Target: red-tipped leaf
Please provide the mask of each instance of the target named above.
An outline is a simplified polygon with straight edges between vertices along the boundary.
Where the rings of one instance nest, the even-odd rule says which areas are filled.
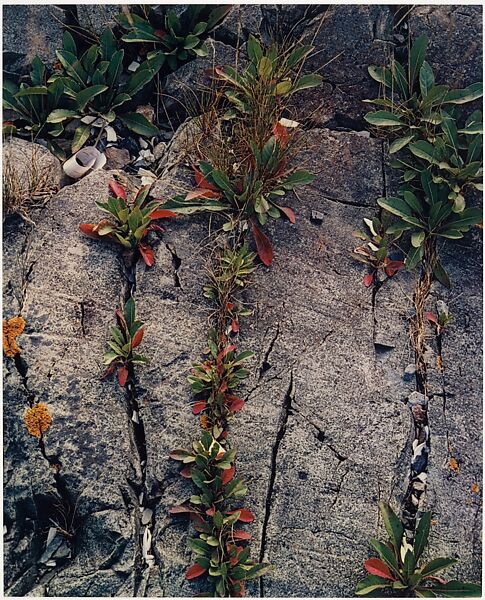
[[[187,194],[185,198],[188,201],[197,198],[202,198],[217,199],[221,197],[221,193],[214,191],[210,189],[200,188],[196,188]]]
[[[240,514],[238,521],[245,522],[243,523],[248,523],[253,522],[255,518],[252,512],[246,509],[242,508],[243,509],[234,510],[227,513],[229,514],[233,514],[237,512],[241,513]]]
[[[127,198],[125,189],[119,183],[114,180],[110,180],[109,185],[110,189],[112,190],[116,197],[121,198],[126,201]]]
[[[141,255],[146,265],[150,267],[155,263],[155,258],[153,249],[149,246],[144,244],[139,243],[138,246]]]
[[[281,123],[277,122],[273,127],[272,132],[275,138],[279,141],[281,146],[283,147],[287,144],[289,137],[287,130]]]
[[[82,233],[89,237],[93,239],[102,239],[102,236],[99,235],[96,230],[98,226],[97,224],[85,223],[79,225],[79,228]]]
[[[431,312],[425,312],[424,314],[427,320],[434,324],[438,325],[439,323],[437,315]]]
[[[366,274],[363,279],[363,283],[366,288],[367,286],[367,288],[371,286],[374,280],[374,273],[369,273],[371,274]]]
[[[233,531],[232,536],[235,540],[250,540],[252,536],[251,535],[251,534],[245,531],[241,530],[237,530]]]
[[[140,328],[135,335],[132,340],[132,348],[136,348],[141,342],[143,338],[144,334],[144,329],[142,328]]]
[[[386,579],[395,580],[395,577],[391,573],[386,564],[381,560],[377,558],[371,558],[365,561],[364,566],[368,573],[372,575],[376,575]]]
[[[245,402],[243,399],[233,396],[231,396],[228,405],[229,409],[234,413],[239,412],[244,406]]]
[[[221,476],[221,480],[223,484],[223,485],[227,485],[234,477],[235,473],[235,467],[231,467],[230,469],[226,469],[222,471]]]
[[[153,220],[167,218],[172,218],[177,216],[178,215],[174,212],[166,209],[155,209],[154,211],[150,213],[149,217]]]
[[[200,414],[203,410],[205,410],[207,403],[206,401],[198,401],[193,405],[192,410],[193,414],[196,415]]]
[[[265,266],[269,266],[272,264],[273,256],[273,252],[270,240],[259,228],[252,220],[251,223],[252,231],[255,242],[258,255],[261,260]]]
[[[189,580],[196,578],[203,574],[207,571],[207,569],[197,564],[195,564],[189,568],[186,573],[186,579]]]
[[[283,207],[278,205],[276,205],[279,210],[285,214],[285,215],[292,224],[296,224],[296,217],[294,212],[291,208],[287,207]]]
[[[195,180],[198,188],[203,188],[215,191],[218,191],[218,188],[214,185],[209,182],[195,165],[192,165],[192,170],[193,168]]]
[[[123,388],[126,384],[128,376],[128,370],[126,367],[122,366],[123,367],[120,367],[117,374],[119,383]]]

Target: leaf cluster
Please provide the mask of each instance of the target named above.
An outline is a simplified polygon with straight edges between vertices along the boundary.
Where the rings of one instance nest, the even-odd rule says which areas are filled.
[[[239,523],[247,523],[254,520],[253,513],[242,507],[228,510],[227,505],[228,501],[240,500],[247,494],[247,487],[239,478],[235,477],[235,450],[224,448],[223,439],[223,430],[216,426],[210,431],[204,431],[199,441],[195,441],[191,451],[178,449],[171,452],[170,457],[184,465],[180,475],[192,480],[199,492],[191,497],[188,503],[174,507],[169,511],[173,514],[190,513],[198,537],[188,539],[188,544],[196,556],[195,564],[187,570],[186,579],[193,579],[207,573],[207,579],[211,587],[210,595],[218,597],[239,596],[244,595],[244,582],[261,576],[270,569],[269,565],[256,563],[250,559],[250,548],[242,544],[252,538],[245,530],[236,529]]]
[[[133,297],[130,297],[124,307],[123,311],[117,309],[116,314],[118,325],[111,328],[111,338],[108,343],[109,349],[104,355],[103,362],[107,367],[102,377],[107,377],[117,370],[118,380],[121,386],[125,387],[129,372],[130,365],[143,364],[148,364],[148,359],[141,355],[133,352],[140,344],[144,335],[143,323],[136,319],[135,304]]]
[[[148,201],[149,186],[142,187],[137,193],[132,204],[127,200],[126,189],[112,180],[109,184],[110,190],[110,195],[107,202],[95,202],[99,209],[108,214],[109,218],[103,219],[96,224],[85,223],[80,225],[81,231],[93,239],[110,240],[129,250],[138,249],[147,266],[152,266],[155,262],[153,249],[143,241],[150,231],[154,230],[163,231],[154,221],[163,218],[167,218],[177,216],[173,212],[160,208],[162,202],[155,200]]]
[[[408,543],[404,534],[404,529],[400,520],[387,503],[380,502],[379,506],[389,538],[387,542],[381,542],[376,539],[371,539],[370,544],[380,557],[372,558],[366,561],[364,566],[369,574],[357,585],[356,596],[374,596],[383,594],[380,590],[387,589],[395,593],[399,596],[411,595],[417,597],[481,597],[481,586],[476,584],[464,583],[454,580],[448,582],[435,574],[453,565],[458,561],[450,558],[436,558],[426,563],[421,557],[427,546],[431,525],[431,512],[424,513],[420,519],[416,531],[413,544]]]

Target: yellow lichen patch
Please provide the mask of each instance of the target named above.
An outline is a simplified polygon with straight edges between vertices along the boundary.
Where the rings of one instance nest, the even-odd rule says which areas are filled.
[[[16,338],[22,333],[25,327],[25,320],[19,316],[18,317],[14,317],[8,320],[3,320],[3,348],[4,354],[8,357],[12,357],[21,352],[20,349],[16,342]]]
[[[449,469],[455,472],[455,473],[459,473],[460,469],[459,465],[457,461],[454,457],[451,457],[448,464]]]
[[[477,483],[476,482],[472,484],[471,489],[472,493],[477,494],[479,493],[480,489]]]
[[[210,424],[207,416],[205,415],[201,415],[200,420],[200,425],[202,429],[206,430],[210,429]]]
[[[444,371],[443,370],[443,361],[441,355],[438,355],[436,360],[437,370],[440,372]]]
[[[30,434],[36,437],[40,437],[49,428],[52,421],[52,418],[45,403],[38,403],[26,411],[24,418],[25,426]]]

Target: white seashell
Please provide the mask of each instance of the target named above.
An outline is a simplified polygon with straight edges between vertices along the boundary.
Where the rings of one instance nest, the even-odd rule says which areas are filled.
[[[50,560],[46,563],[46,567],[56,567],[57,564],[55,560]]]
[[[427,473],[423,472],[416,476],[416,479],[418,479],[424,483],[427,481]]]
[[[139,143],[142,149],[144,149],[148,148],[148,143],[144,139],[140,137],[139,139]]]
[[[281,118],[279,121],[279,123],[285,127],[290,128],[295,128],[299,126],[299,123],[293,120],[290,120],[285,118]]]
[[[81,149],[67,160],[63,165],[63,169],[66,174],[73,179],[78,179],[82,177],[92,170],[96,170],[102,168],[106,163],[106,156],[91,145]]]
[[[92,115],[87,115],[81,119],[81,122],[86,124],[90,124],[92,127],[99,128],[103,127],[106,123],[106,120],[100,117],[90,116]]]
[[[137,424],[139,424],[139,422],[138,411],[133,411],[132,417],[131,420]]]
[[[106,138],[108,142],[116,142],[117,140],[117,135],[113,127],[112,127],[108,125],[105,129],[106,134]]]
[[[151,521],[153,513],[153,510],[149,508],[145,508],[143,511],[142,518],[142,524],[144,525],[148,525]]]
[[[142,546],[143,557],[146,559],[149,555],[150,556],[149,552],[151,548],[152,535],[150,529],[146,527],[144,532]]]
[[[140,65],[140,63],[136,61],[132,61],[128,67],[128,71],[133,72],[135,72],[138,68]]]
[[[52,541],[53,541],[57,534],[57,528],[55,527],[50,527],[49,530],[47,539],[46,543],[46,547],[48,547]]]
[[[420,491],[424,491],[426,487],[425,483],[418,482],[414,482],[413,484],[413,488],[416,490]]]

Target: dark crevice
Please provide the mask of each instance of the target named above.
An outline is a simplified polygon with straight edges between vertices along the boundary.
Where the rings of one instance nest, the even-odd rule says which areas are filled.
[[[264,374],[271,368],[271,364],[269,361],[269,359],[279,335],[280,331],[280,326],[278,321],[276,325],[276,330],[274,335],[270,342],[270,343],[266,351],[262,362],[259,370],[258,383]]]
[[[346,469],[342,475],[339,482],[338,481],[337,488],[335,494],[334,500],[332,502],[331,507],[333,508],[337,502],[345,479],[348,474],[350,469]]]
[[[181,266],[182,262],[181,258],[177,255],[175,250],[167,243],[165,243],[166,248],[170,252],[172,259],[173,272],[174,286],[182,289],[180,278],[178,274],[178,271]]]
[[[326,444],[327,446],[333,453],[336,457],[338,459],[339,463],[344,461],[348,459],[348,457],[343,455],[336,450],[331,444]]]
[[[82,302],[79,302],[80,314],[80,322],[82,334],[84,336],[86,336],[85,319],[85,305],[84,301],[80,301]]]
[[[323,199],[338,203],[343,205],[356,207],[369,209],[370,208],[368,204],[350,201],[337,198],[331,197],[323,193],[322,197]]]
[[[271,468],[265,505],[265,512],[262,530],[260,556],[259,562],[262,563],[266,552],[267,529],[271,512],[274,488],[277,469],[277,459],[280,446],[286,432],[289,417],[292,411],[292,403],[295,396],[294,376],[293,369],[290,373],[290,380],[288,388],[284,398],[280,416],[280,422],[276,437],[275,443],[273,444],[271,460]],[[264,598],[264,577],[260,578],[260,595]]]

